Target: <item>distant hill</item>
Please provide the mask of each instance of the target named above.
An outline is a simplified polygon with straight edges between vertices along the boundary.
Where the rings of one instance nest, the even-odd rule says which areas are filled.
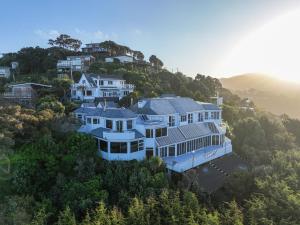
[[[223,86],[237,94],[243,98],[247,97],[252,100],[253,100],[256,105],[261,108],[279,115],[285,113],[293,117],[300,118],[300,84],[290,82],[277,79],[267,75],[261,74],[245,74],[241,75],[235,76],[228,78],[224,78],[220,79]]]

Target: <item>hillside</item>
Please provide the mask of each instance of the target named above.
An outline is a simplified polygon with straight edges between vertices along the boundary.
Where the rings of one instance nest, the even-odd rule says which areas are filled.
[[[228,78],[224,78],[220,79],[222,84],[225,88],[229,89],[243,98],[248,98],[254,101],[254,102],[258,107],[279,115],[283,114],[287,114],[293,117],[300,118],[300,106],[298,103],[298,97],[300,94],[300,84],[295,84],[290,82],[277,79],[267,75],[259,74],[245,74],[241,75]]]

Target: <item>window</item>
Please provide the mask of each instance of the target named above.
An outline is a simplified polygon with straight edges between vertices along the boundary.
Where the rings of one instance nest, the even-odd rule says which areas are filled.
[[[175,156],[175,145],[171,145],[170,147],[169,145],[169,156]]]
[[[208,112],[205,112],[205,120],[208,120]]]
[[[91,118],[87,118],[87,124],[91,124]]]
[[[112,129],[112,120],[106,120],[106,128]]]
[[[86,93],[87,96],[92,96],[92,91],[91,90],[87,90]]]
[[[127,129],[132,129],[132,120],[127,120]]]
[[[99,85],[103,86],[104,85],[104,81],[102,80],[100,80],[99,83]]]
[[[198,122],[202,122],[203,120],[203,113],[198,113]]]
[[[167,128],[165,127],[163,128],[158,128],[154,131],[156,131],[155,135],[156,137],[167,136]]]
[[[118,132],[122,132],[123,130],[123,121],[116,121],[116,128]]]
[[[181,144],[177,144],[177,155],[181,155],[186,153],[186,143],[179,143]]]
[[[181,122],[185,122],[187,120],[187,116],[186,115],[182,115],[181,118]]]
[[[161,137],[162,136],[161,129],[162,128],[160,128],[156,129],[155,137],[156,136],[157,137]]]
[[[162,136],[167,136],[167,128],[165,127],[166,128],[162,128]]]
[[[93,118],[93,124],[99,124],[99,120],[95,118]]]
[[[193,123],[193,114],[191,113],[192,114],[188,114],[188,123]]]
[[[135,141],[131,142],[131,152],[137,152],[139,148],[138,149],[139,142],[138,141]]]
[[[106,152],[108,151],[108,143],[106,141],[100,140],[100,150]]]
[[[109,152],[114,153],[127,153],[127,143],[125,142],[111,142],[111,151]]]
[[[113,81],[108,81],[108,85],[112,85],[113,83]]]
[[[172,126],[170,127],[175,126],[175,116],[171,115],[170,117],[169,115],[169,126]]]
[[[216,119],[220,119],[220,112],[216,112]]]
[[[160,157],[163,157],[161,158],[166,157],[169,155],[167,155],[168,151],[168,147],[163,147],[161,148],[160,149]]]
[[[82,114],[78,114],[77,117],[78,119],[82,119]]]
[[[153,138],[153,130],[151,129],[146,129],[146,138]]]
[[[72,96],[76,96],[76,90],[72,90]]]

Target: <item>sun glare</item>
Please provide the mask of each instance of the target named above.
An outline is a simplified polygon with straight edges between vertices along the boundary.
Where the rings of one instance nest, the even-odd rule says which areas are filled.
[[[257,30],[251,33],[244,38],[235,46],[233,50],[224,61],[222,67],[223,72],[227,75],[234,75],[252,72],[269,74],[277,77],[281,79],[300,82],[300,9],[286,14],[279,17],[264,25]]]

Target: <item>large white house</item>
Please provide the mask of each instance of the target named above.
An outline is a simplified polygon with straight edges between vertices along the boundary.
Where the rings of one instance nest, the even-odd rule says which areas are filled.
[[[107,160],[141,160],[147,157],[158,156],[164,160],[168,169],[178,172],[182,172],[219,157],[232,152],[231,140],[225,137],[226,129],[222,122],[222,110],[218,106],[211,103],[207,103],[197,102],[190,98],[178,97],[162,97],[141,100],[130,109],[120,108],[116,108],[100,105],[96,107],[85,107],[84,105],[73,112],[77,118],[82,120],[83,124],[78,132],[84,132],[90,134],[97,139],[97,144],[100,155]]]
[[[73,84],[71,88],[71,98],[80,100],[85,101],[93,101],[97,98],[114,99],[120,99],[132,92],[133,92],[134,88],[134,84],[127,84],[125,80],[121,76],[115,75],[111,75],[103,74],[99,75],[95,74],[83,74],[78,82],[78,83]]]

